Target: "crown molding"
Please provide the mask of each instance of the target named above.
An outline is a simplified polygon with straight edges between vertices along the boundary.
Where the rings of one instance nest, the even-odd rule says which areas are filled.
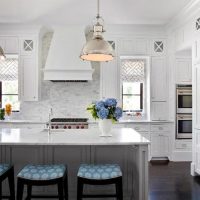
[[[191,0],[190,3],[187,4],[174,18],[173,17],[167,25],[166,23],[166,29],[168,33],[168,34],[172,32],[176,29],[182,26],[188,22],[189,21],[195,18],[199,13],[199,18],[200,16],[200,0]]]

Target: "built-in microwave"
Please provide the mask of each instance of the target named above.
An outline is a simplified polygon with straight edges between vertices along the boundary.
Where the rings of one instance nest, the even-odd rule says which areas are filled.
[[[192,137],[192,114],[177,114],[177,120],[176,127],[177,129],[176,134],[176,138],[179,139],[191,139]]]
[[[177,87],[176,93],[177,95],[177,113],[192,113],[192,88],[191,86],[189,87]]]

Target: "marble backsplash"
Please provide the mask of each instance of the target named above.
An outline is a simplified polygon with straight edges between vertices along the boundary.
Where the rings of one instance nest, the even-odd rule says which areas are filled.
[[[100,68],[97,63],[93,63],[92,65],[94,69],[93,77],[93,81],[83,82],[59,82],[43,81],[43,75],[41,75],[41,97],[40,101],[36,102],[21,102],[20,107],[20,113],[14,113],[12,117],[14,119],[20,119],[33,120],[46,121],[48,118],[48,114],[51,107],[53,110],[53,117],[85,117],[90,118],[89,114],[86,110],[86,108],[91,102],[99,99],[100,87]],[[42,46],[42,66],[45,66],[46,59],[48,54],[48,52],[52,37],[52,33],[48,33],[43,37]]]

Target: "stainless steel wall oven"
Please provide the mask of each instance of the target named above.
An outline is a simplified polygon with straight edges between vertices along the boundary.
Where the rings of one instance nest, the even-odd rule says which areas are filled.
[[[192,87],[189,85],[188,87],[184,86],[180,87],[181,86],[177,87],[176,93],[177,101],[177,107],[176,109],[177,113],[192,113]]]
[[[179,139],[191,139],[192,137],[192,114],[177,114],[176,132],[176,138]]]

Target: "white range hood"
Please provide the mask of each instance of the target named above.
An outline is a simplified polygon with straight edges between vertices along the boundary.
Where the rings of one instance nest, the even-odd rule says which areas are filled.
[[[80,52],[86,40],[84,32],[85,28],[84,26],[69,26],[65,27],[54,27],[54,32],[50,47],[47,58],[44,71],[44,80],[60,81],[73,80],[71,81],[78,80],[92,80],[92,76],[93,70],[90,62],[83,61],[79,58]]]

